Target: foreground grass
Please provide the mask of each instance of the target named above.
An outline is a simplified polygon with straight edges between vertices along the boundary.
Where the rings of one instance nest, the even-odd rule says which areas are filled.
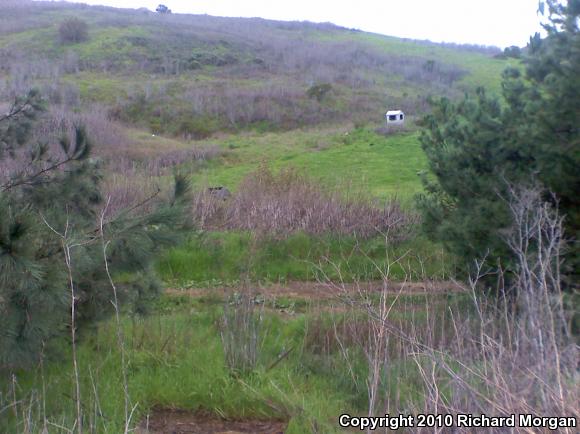
[[[295,375],[291,366],[282,366],[274,371],[242,379],[230,375],[224,363],[219,336],[214,326],[218,316],[210,311],[177,314],[125,322],[124,327],[128,343],[128,368],[129,388],[133,405],[138,404],[134,419],[139,420],[152,406],[173,407],[194,410],[202,409],[216,414],[233,418],[288,418],[288,413],[295,413],[297,405],[329,416],[338,413],[345,402],[324,379],[309,383],[305,375]],[[120,357],[116,344],[113,323],[102,325],[84,341],[79,350],[83,399],[87,425],[93,425],[97,432],[123,433],[124,419],[124,398],[121,384]],[[72,427],[75,416],[70,358],[69,352],[64,349],[62,362],[47,365],[44,372],[48,393],[42,403],[49,418],[56,424]],[[268,327],[276,331],[276,335],[267,347],[265,357],[274,360],[283,343],[292,343],[292,337],[284,339],[284,333],[293,327],[300,327],[299,320],[289,327],[273,323],[271,318]],[[38,375],[18,374],[18,391],[30,391],[40,386],[41,381]],[[305,420],[315,415],[310,411],[292,422],[288,432],[306,432]],[[97,414],[96,420],[92,420],[93,411]],[[303,400],[292,399],[298,394]],[[334,399],[326,400],[330,393]]]
[[[399,262],[391,266],[389,276],[396,280],[412,279],[417,280],[428,278],[443,279],[453,271],[454,262],[441,248],[420,237],[385,248],[385,239],[381,237],[360,241],[352,237],[315,237],[304,234],[296,234],[282,240],[270,239],[257,240],[252,234],[215,232],[193,236],[183,245],[168,252],[158,262],[158,271],[163,279],[179,286],[188,285],[202,287],[211,284],[236,283],[240,277],[247,277],[254,281],[281,282],[293,280],[310,281],[320,278],[349,281],[358,280],[380,280],[388,264],[400,258]]]
[[[122,325],[125,340],[130,407],[134,407],[133,425],[144,418],[152,407],[165,407],[207,411],[226,418],[280,419],[289,421],[287,433],[321,432],[337,432],[337,417],[344,412],[364,413],[367,400],[365,382],[367,366],[355,345],[351,350],[354,357],[348,370],[335,341],[328,341],[328,334],[341,319],[341,313],[321,313],[318,306],[306,306],[304,313],[280,315],[267,306],[277,306],[275,301],[267,302],[260,328],[262,338],[257,368],[248,374],[233,374],[226,366],[219,332],[223,301],[219,299],[206,300],[165,296],[158,302],[156,314],[145,318],[124,317]],[[49,362],[31,371],[19,371],[13,377],[0,379],[0,408],[8,409],[0,420],[0,432],[36,432],[41,430],[43,418],[47,420],[50,432],[67,432],[63,427],[73,427],[75,417],[74,386],[70,347],[66,342],[48,349]],[[120,354],[114,321],[108,321],[83,334],[78,349],[84,424],[94,432],[113,433],[123,432],[125,416]],[[392,363],[389,377],[394,379],[387,394],[414,401],[420,394],[418,372],[414,371],[413,364],[402,361]],[[414,322],[421,321],[422,313],[416,308],[426,301],[420,296],[409,296],[404,303],[412,308]],[[458,296],[442,296],[442,306],[459,301]],[[281,360],[280,355],[290,349],[289,355]],[[408,316],[402,310],[399,319]]]

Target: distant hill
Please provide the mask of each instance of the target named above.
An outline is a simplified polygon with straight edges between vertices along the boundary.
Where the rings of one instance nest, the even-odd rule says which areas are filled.
[[[3,3],[0,18],[0,75],[3,100],[34,85],[40,86],[53,102],[80,111],[90,103],[99,103],[117,120],[155,133],[194,138],[206,137],[218,131],[261,130],[285,130],[303,126],[350,121],[357,123],[380,122],[386,108],[401,108],[412,116],[425,109],[427,96],[433,95],[456,96],[479,85],[498,91],[500,74],[510,61],[492,58],[497,51],[487,47],[453,46],[406,40],[342,28],[329,23],[289,22],[239,18],[222,18],[203,15],[161,14],[141,9],[134,10],[63,3],[19,1]],[[63,43],[59,37],[59,26],[73,16],[87,23],[88,40],[78,43]]]

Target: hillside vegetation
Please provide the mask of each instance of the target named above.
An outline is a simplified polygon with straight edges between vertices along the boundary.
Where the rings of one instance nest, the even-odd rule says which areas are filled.
[[[194,165],[194,183],[224,185],[234,190],[241,179],[266,161],[276,168],[295,166],[331,185],[347,182],[383,198],[394,194],[407,201],[421,187],[416,174],[426,166],[415,135],[413,119],[424,111],[429,96],[457,97],[481,84],[499,92],[500,73],[511,61],[493,58],[494,48],[444,45],[393,38],[325,24],[190,15],[160,14],[144,10],[129,10],[73,4],[24,1],[4,4],[0,24],[0,90],[4,101],[37,85],[50,101],[51,113],[42,132],[55,135],[81,121],[97,146],[95,152],[100,156],[127,155],[131,161],[140,161],[186,150],[197,140],[223,150],[209,163]],[[386,108],[402,108],[408,115],[407,134],[381,137],[369,131],[381,126]],[[78,42],[63,42],[58,29],[72,16],[87,24],[87,38]],[[349,137],[352,126],[367,129]]]
[[[53,2],[11,1],[4,3],[0,20],[0,98],[4,104],[36,87],[48,107],[35,126],[32,138],[54,150],[63,134],[73,140],[78,125],[84,125],[103,176],[99,191],[107,201],[107,216],[113,216],[158,197],[169,198],[174,172],[185,175],[194,188],[190,219],[196,230],[188,235],[184,244],[157,259],[157,271],[174,284],[196,284],[213,280],[231,282],[246,278],[269,281],[316,279],[316,264],[329,261],[346,265],[346,280],[376,278],[382,274],[364,262],[370,257],[384,265],[383,249],[387,243],[391,254],[401,254],[422,269],[413,271],[413,278],[445,276],[454,269],[454,260],[418,234],[413,198],[422,188],[419,175],[427,170],[427,161],[420,145],[416,120],[427,111],[429,98],[444,96],[453,100],[483,84],[492,93],[500,90],[501,70],[520,61],[496,57],[498,49],[407,40],[338,27],[333,24],[170,14]],[[404,128],[386,129],[383,114],[394,107],[405,111],[407,120]],[[0,168],[0,180],[8,179],[27,165],[16,157]],[[209,187],[225,187],[234,196],[225,205],[206,192]],[[399,278],[406,276],[400,269],[392,272]],[[326,266],[325,271],[336,277],[337,273]]]
[[[341,28],[334,25],[188,15],[167,15],[150,12],[54,3],[18,2],[3,6],[0,36],[0,60],[6,93],[19,92],[34,83],[42,83],[54,101],[73,107],[89,102],[107,105],[116,119],[159,133],[198,139],[217,131],[236,131],[240,129],[279,130],[339,121],[380,122],[386,107],[398,107],[413,115],[422,109],[428,95],[459,95],[468,88],[483,84],[498,90],[500,73],[507,61],[492,59],[493,50],[464,47],[447,47],[424,42],[408,41]],[[59,36],[59,25],[73,15],[87,23],[88,37],[79,43],[64,43]]]
[[[577,142],[577,78],[578,28],[578,0],[562,33],[531,49],[512,48],[498,57],[499,49],[405,40],[326,24],[173,14],[62,3],[7,0],[0,7],[0,432],[19,434],[192,433],[345,433],[339,416],[431,415],[445,427],[415,426],[401,432],[472,432],[474,428],[452,426],[457,414],[560,416],[534,420],[535,426],[509,428],[516,433],[549,428],[573,434],[579,410],[578,292],[563,290],[568,222],[535,184],[511,187],[514,173],[527,180],[538,171],[574,190],[575,160],[565,152]],[[388,129],[383,120],[387,109],[403,109],[406,125]],[[507,253],[496,258],[488,247],[493,234]],[[572,138],[553,147],[555,130]],[[530,60],[538,62],[535,80],[530,78]],[[366,430],[355,418],[348,432]],[[465,263],[474,264],[468,281]],[[471,251],[449,248],[452,242]]]

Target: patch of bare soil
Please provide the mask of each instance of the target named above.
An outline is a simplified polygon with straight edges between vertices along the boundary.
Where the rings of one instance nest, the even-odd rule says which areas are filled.
[[[287,422],[279,421],[272,420],[268,421],[260,420],[225,420],[213,415],[203,412],[189,412],[184,410],[172,409],[154,409],[136,430],[136,434],[244,434],[248,433],[257,434],[282,434],[286,431]]]
[[[385,287],[390,293],[403,295],[418,294],[440,294],[465,291],[457,282],[447,281],[398,282],[388,281],[373,281],[371,282],[347,283],[290,282],[282,284],[259,285],[252,289],[259,293],[271,296],[317,300],[326,300],[350,294],[361,292],[370,293],[375,292],[380,293]],[[167,289],[166,293],[178,295],[202,296],[210,293],[227,295],[238,291],[242,288],[230,287],[215,289],[200,288],[182,289]]]

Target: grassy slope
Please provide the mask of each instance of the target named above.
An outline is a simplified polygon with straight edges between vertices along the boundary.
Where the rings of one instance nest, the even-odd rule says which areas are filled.
[[[363,47],[374,48],[391,55],[412,57],[427,60],[435,60],[443,64],[455,65],[469,71],[461,80],[459,85],[465,89],[483,85],[493,90],[499,90],[499,76],[510,61],[494,59],[486,54],[434,44],[336,28],[322,30],[310,27],[287,29],[275,22],[237,19],[224,19],[184,15],[175,17],[173,22],[169,22],[154,14],[147,15],[128,10],[118,10],[107,8],[84,8],[71,5],[44,5],[34,9],[35,19],[28,24],[23,23],[23,30],[0,35],[0,48],[20,51],[27,55],[39,55],[53,59],[61,58],[68,52],[75,52],[82,62],[98,65],[105,61],[117,64],[116,70],[126,68],[141,55],[149,57],[172,56],[226,52],[235,55],[240,62],[250,62],[264,54],[259,45],[268,44],[267,37],[300,40],[306,45],[310,42],[359,44]],[[69,16],[78,16],[89,22],[89,40],[81,44],[62,46],[58,41],[58,23]],[[128,85],[139,83],[144,77],[120,73],[116,78],[109,72],[92,75],[91,80],[105,80],[120,81]],[[195,71],[195,78],[211,79],[212,67]],[[251,35],[253,25],[265,34],[249,36],[246,42],[239,37],[245,32]],[[369,71],[381,87],[389,77]],[[71,74],[70,79],[83,83],[83,75]],[[239,80],[255,84],[255,78],[239,76]],[[179,33],[171,33],[174,24],[173,32],[188,31],[187,37],[179,38]],[[414,92],[413,86],[408,86],[404,91]],[[23,11],[16,18],[24,21]],[[289,78],[280,74],[278,78],[283,81]],[[389,76],[398,77],[395,69]],[[232,46],[230,41],[239,41],[238,45]],[[156,81],[164,79],[157,75]],[[211,74],[204,77],[204,71]],[[396,92],[400,89],[387,89]]]
[[[348,36],[368,43],[388,53],[393,54],[403,53],[427,59],[435,59],[440,62],[456,65],[467,69],[470,73],[461,79],[460,84],[466,90],[473,89],[478,86],[484,86],[497,94],[501,91],[500,78],[502,71],[508,66],[516,61],[497,59],[479,53],[447,47],[435,44],[409,40],[369,33],[362,33]]]
[[[219,134],[206,140],[191,142],[178,137],[151,136],[145,115],[136,110],[137,118],[128,135],[132,143],[131,155],[145,158],[194,145],[217,144],[226,151],[225,155],[204,165],[191,168],[193,183],[199,186],[222,185],[234,191],[242,179],[264,163],[275,169],[292,166],[317,179],[326,187],[379,198],[395,196],[411,207],[413,195],[422,189],[417,173],[426,169],[426,160],[418,141],[418,133],[412,131],[385,137],[374,133],[374,128],[381,123],[384,109],[393,103],[409,101],[441,92],[456,95],[480,85],[499,92],[500,72],[511,62],[473,51],[337,28],[272,22],[263,20],[225,19],[195,16],[162,16],[120,10],[44,4],[33,16],[23,13],[14,19],[23,23],[23,27],[8,34],[0,34],[0,48],[48,57],[57,62],[73,52],[85,67],[60,77],[61,82],[77,86],[84,102],[114,106],[147,87],[153,92],[163,91],[166,96],[162,104],[187,109],[188,102],[180,97],[189,90],[207,86],[227,86],[250,91],[270,82],[274,87],[307,88],[307,83],[319,74],[316,68],[279,68],[277,55],[280,41],[298,42],[297,48],[311,45],[317,47],[362,47],[379,63],[382,55],[422,62],[433,60],[446,67],[456,67],[469,72],[451,87],[427,81],[415,81],[404,76],[404,62],[376,69],[371,62],[352,76],[367,80],[362,87],[350,86],[345,82],[334,82],[333,96],[320,107],[347,114],[356,98],[372,99],[375,109],[363,119],[370,127],[354,129],[351,121],[317,124],[285,131],[274,126],[274,131],[260,132],[255,129]],[[236,280],[247,267],[243,259],[249,253],[245,235],[211,235],[208,240],[194,240],[168,254],[159,266],[164,278],[183,281]],[[274,246],[263,245],[251,270],[257,279],[308,279],[313,277],[312,266],[327,254],[333,261],[342,262],[352,248],[352,240],[310,240],[297,236]],[[238,62],[234,68],[205,65],[199,69],[182,71],[179,75],[133,70],[138,59],[185,59],[192,56],[234,56]],[[58,43],[58,23],[68,16],[79,16],[89,23],[90,39],[82,44],[63,46]],[[422,257],[441,255],[439,249],[419,241],[411,247]],[[258,58],[270,65],[269,70],[244,69]],[[361,264],[354,264],[355,276],[362,277],[368,274]],[[376,242],[372,241],[362,248],[368,252],[374,251]],[[439,260],[434,262],[430,275],[437,275]],[[104,64],[114,65],[104,73]],[[417,114],[407,111],[410,120]]]
[[[271,63],[276,61],[259,46],[262,31],[266,47],[268,38],[302,39],[302,42],[358,44],[390,55],[427,60],[434,59],[439,63],[461,67],[469,72],[453,87],[463,90],[483,85],[495,91],[499,90],[500,72],[510,63],[477,52],[338,28],[290,27],[275,22],[227,19],[193,16],[174,16],[170,22],[154,14],[138,13],[134,11],[45,4],[35,9],[34,19],[21,10],[13,19],[22,21],[22,30],[0,36],[0,48],[18,51],[32,56],[36,53],[54,59],[62,59],[68,51],[76,53],[81,63],[93,65],[87,70],[64,74],[60,81],[78,86],[83,101],[114,105],[147,82],[154,88],[165,88],[177,107],[183,103],[177,100],[185,89],[225,80],[232,86],[250,88],[258,86],[264,77],[248,76],[236,71],[208,66],[176,76],[127,71],[139,56],[155,59],[164,56],[186,56],[192,53],[219,53],[225,51],[236,56],[243,65],[261,56]],[[291,165],[319,178],[328,185],[349,185],[378,197],[397,195],[405,201],[421,188],[416,173],[425,169],[425,160],[414,133],[385,138],[366,132],[358,131],[349,135],[350,122],[340,125],[313,126],[286,132],[236,134],[208,141],[218,143],[229,151],[226,156],[195,175],[194,182],[222,185],[235,189],[240,180],[264,161],[275,168]],[[386,108],[389,100],[429,95],[439,89],[426,84],[402,80],[396,68],[391,75],[369,69],[367,75],[373,84],[368,88],[356,90],[337,83],[337,96],[329,103],[348,113],[351,94],[384,98]],[[72,46],[63,46],[58,43],[58,23],[68,16],[80,16],[89,23],[90,41]],[[307,77],[277,73],[267,78],[280,85],[304,81]],[[141,137],[134,141],[137,148],[145,145],[144,153],[148,155],[156,150],[146,135],[136,132],[131,135]],[[372,124],[382,122],[382,111],[378,111],[367,118]],[[103,73],[101,65],[108,62],[117,66],[112,70]],[[175,142],[175,149],[188,145]],[[188,32],[182,38],[174,31]]]
[[[219,161],[213,162],[194,177],[197,182],[210,185],[223,185],[235,191],[239,182],[249,173],[257,169],[259,165],[265,163],[276,169],[292,166],[313,177],[321,180],[322,184],[330,187],[343,186],[354,192],[362,192],[370,196],[383,198],[395,196],[408,201],[421,188],[417,172],[426,169],[426,159],[419,145],[417,134],[411,133],[387,136],[381,136],[368,129],[349,130],[345,128],[335,128],[299,130],[280,133],[248,134],[227,137],[217,141],[228,153]],[[217,143],[214,139],[199,143]]]

